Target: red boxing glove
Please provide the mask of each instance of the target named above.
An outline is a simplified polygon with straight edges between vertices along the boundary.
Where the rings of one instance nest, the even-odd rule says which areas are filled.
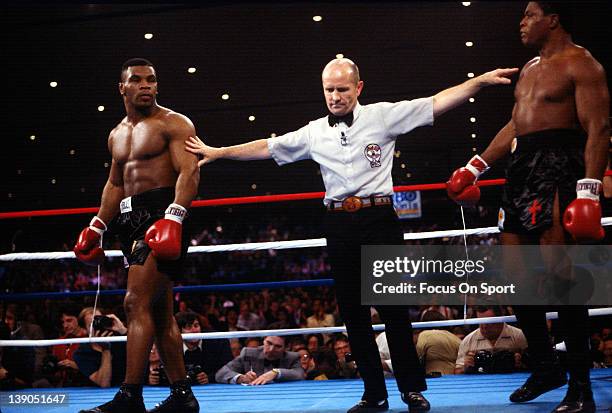
[[[465,167],[460,168],[453,172],[446,184],[447,193],[449,197],[459,205],[467,207],[476,205],[480,198],[480,190],[475,184],[480,175],[486,172],[489,168],[486,162],[479,156],[475,155],[468,163]]]
[[[604,236],[604,231],[601,222],[601,207],[599,201],[599,196],[602,186],[601,180],[586,178],[577,181],[577,199],[571,202],[565,211],[563,218],[563,223],[565,228],[577,242],[584,242],[601,240]]]
[[[96,215],[90,222],[89,226],[82,230],[74,247],[73,250],[77,258],[83,263],[91,265],[101,265],[105,258],[104,250],[101,245],[102,234],[107,230],[106,224],[99,218]]]
[[[153,256],[161,260],[175,260],[179,258],[181,254],[182,226],[182,222],[187,214],[187,210],[183,206],[173,203],[165,210],[165,217],[155,222],[147,231],[144,239],[152,251]]]

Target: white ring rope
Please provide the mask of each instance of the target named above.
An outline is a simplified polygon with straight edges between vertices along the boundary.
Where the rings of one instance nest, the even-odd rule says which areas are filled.
[[[255,251],[259,250],[321,247],[326,246],[326,238],[318,238],[316,239],[310,239],[286,241],[259,242],[255,243],[230,244],[206,246],[190,246],[187,253],[206,253],[240,251]],[[478,235],[500,233],[499,227],[486,227],[481,228],[435,231],[412,233],[404,233],[404,240],[413,240],[437,238],[447,238],[468,235]],[[0,255],[0,262],[4,262],[26,260],[43,260],[76,259],[74,252],[34,252],[32,253],[12,253]],[[121,250],[107,250],[105,253],[106,257],[123,257]],[[612,217],[606,217],[601,220],[603,226],[608,226],[612,225]]]
[[[224,332],[195,333],[183,334],[183,339],[187,340],[200,339],[226,339],[252,337],[261,337],[273,335],[278,336],[299,335],[323,333],[327,334],[334,333],[345,333],[347,329],[343,326],[337,327],[302,328],[290,329],[266,330],[259,330]],[[39,347],[78,343],[93,343],[122,342],[127,341],[127,336],[114,336],[112,337],[88,337],[65,339],[33,340],[0,340],[0,346],[23,347]],[[490,317],[422,322],[418,322],[412,323],[413,328],[418,329],[425,328],[458,326],[506,322],[508,323],[517,321],[515,316],[502,316],[500,317]],[[612,307],[602,308],[589,309],[589,316],[599,316],[612,315]],[[545,317],[550,320],[558,318],[558,312],[548,312]],[[378,324],[373,326],[374,331],[381,331],[385,329],[385,324]]]

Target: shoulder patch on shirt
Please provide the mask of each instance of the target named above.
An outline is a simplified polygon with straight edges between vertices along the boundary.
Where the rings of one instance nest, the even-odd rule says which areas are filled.
[[[365,146],[364,154],[367,159],[370,163],[371,168],[381,167],[381,158],[382,152],[381,147],[377,144],[372,143]]]

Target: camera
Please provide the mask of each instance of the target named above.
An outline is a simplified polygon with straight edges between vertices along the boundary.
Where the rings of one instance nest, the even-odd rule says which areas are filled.
[[[187,373],[187,377],[191,384],[198,384],[197,379],[197,375],[204,371],[200,365],[187,365],[186,367]]]
[[[159,367],[154,370],[157,371],[157,372],[159,376],[159,385],[162,386],[167,386],[169,385],[169,381],[167,376],[163,365],[160,365]]]
[[[493,358],[492,352],[488,350],[478,350],[474,356],[474,372],[479,373],[491,373],[491,370]]]
[[[56,358],[54,355],[48,355],[44,357],[42,365],[41,371],[43,375],[54,375],[59,369],[57,356]]]
[[[97,331],[112,330],[113,320],[112,318],[102,315],[95,315],[93,321],[92,328]]]
[[[345,356],[345,362],[348,363],[355,361],[354,356],[353,358],[352,353],[345,353],[344,358]]]

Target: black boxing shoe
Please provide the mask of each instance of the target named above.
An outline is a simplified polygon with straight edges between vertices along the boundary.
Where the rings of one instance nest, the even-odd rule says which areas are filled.
[[[521,403],[530,401],[551,390],[564,386],[567,382],[566,374],[558,368],[539,374],[534,373],[533,372],[523,385],[512,393],[509,398],[512,403]]]
[[[426,398],[419,392],[410,392],[406,393],[401,393],[401,398],[403,402],[407,404],[409,408],[409,412],[413,413],[414,412],[426,412],[430,410],[430,404]]]
[[[563,400],[551,413],[593,413],[597,410],[593,398],[590,383],[570,380],[570,384],[566,395]]]
[[[355,405],[346,412],[349,413],[371,413],[387,411],[389,408],[388,400],[384,398],[384,400],[376,402],[371,402],[364,400],[362,400]]]
[[[152,409],[147,411],[147,413],[199,413],[199,404],[193,393],[187,380],[182,380],[182,381],[171,384],[171,391],[169,397],[159,403]]]
[[[141,391],[142,387],[139,385],[128,385],[124,383],[116,394],[112,400],[99,406],[86,410],[80,410],[79,413],[123,413],[127,412],[132,413],[146,413],[146,409],[143,400]]]

